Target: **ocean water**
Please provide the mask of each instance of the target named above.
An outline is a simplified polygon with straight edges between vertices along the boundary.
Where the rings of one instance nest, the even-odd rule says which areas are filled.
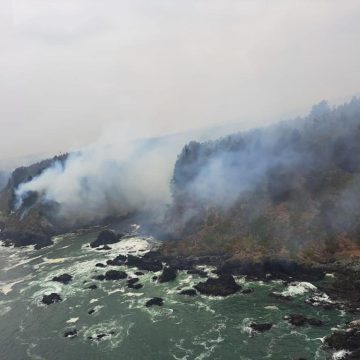
[[[254,292],[247,294],[237,294],[224,298],[200,296],[188,297],[178,294],[179,289],[186,289],[203,280],[196,276],[181,272],[174,282],[159,284],[151,280],[155,273],[147,273],[139,278],[144,287],[138,290],[126,288],[126,280],[110,281],[98,281],[91,278],[112,268],[125,271],[132,276],[137,268],[117,267],[97,268],[95,264],[114,257],[121,253],[141,254],[153,246],[153,240],[136,237],[125,240],[115,245],[108,251],[98,251],[88,247],[88,243],[95,238],[96,233],[83,235],[69,234],[56,238],[54,246],[37,251],[30,248],[17,249],[0,247],[0,360],[34,359],[39,360],[89,360],[94,359],[111,360],[214,359],[254,360],[261,359],[320,359],[339,358],[340,354],[331,354],[323,348],[323,338],[334,328],[352,319],[343,312],[336,310],[325,310],[305,304],[304,300],[317,292],[316,286],[307,283],[285,284],[280,281],[266,283],[248,281],[240,276],[235,280],[245,288],[252,288]],[[292,313],[301,314],[323,320],[325,325],[319,327],[308,326],[295,327],[287,323],[283,317]],[[62,302],[46,306],[41,303],[42,295],[57,292],[64,298]],[[262,333],[253,333],[249,325],[253,323],[273,322],[272,330]],[[65,272],[71,274],[74,278],[67,286],[50,280],[54,277]],[[153,296],[163,297],[165,304],[161,307],[145,308],[145,302]],[[293,302],[282,302],[268,296],[272,290],[293,296]],[[77,328],[77,337],[65,338],[63,333]],[[96,284],[99,289],[91,290],[85,288],[91,284]],[[109,334],[100,340],[94,340],[97,334]],[[96,310],[92,315],[87,314],[90,309]]]

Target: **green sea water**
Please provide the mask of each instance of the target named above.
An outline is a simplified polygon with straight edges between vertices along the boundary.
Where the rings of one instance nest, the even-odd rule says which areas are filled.
[[[304,300],[317,291],[308,284],[295,284],[289,287],[281,282],[252,282],[240,277],[235,280],[245,288],[253,288],[253,292],[249,294],[238,294],[223,298],[199,296],[189,297],[178,294],[179,290],[189,288],[203,279],[182,271],[174,282],[162,284],[152,281],[153,273],[147,273],[139,278],[144,287],[138,290],[127,289],[126,280],[110,281],[96,281],[91,278],[111,268],[124,271],[133,276],[136,268],[118,267],[97,268],[95,264],[115,257],[118,253],[140,253],[148,247],[148,241],[135,237],[116,244],[108,251],[97,251],[88,247],[88,243],[95,238],[96,233],[83,235],[69,234],[57,238],[53,246],[36,251],[30,248],[17,249],[0,247],[0,360],[34,359],[39,360],[89,360],[93,359],[112,360],[213,359],[246,360],[269,359],[329,359],[333,356],[323,348],[322,338],[331,332],[332,328],[343,325],[352,318],[338,310],[325,310],[305,304]],[[293,313],[301,314],[323,320],[324,325],[320,327],[307,326],[294,327],[284,320],[284,316]],[[275,324],[270,331],[258,334],[253,333],[249,326],[253,322],[271,322]],[[57,291],[63,298],[62,302],[46,306],[41,303],[42,295]],[[272,291],[285,291],[293,295],[293,301],[282,302],[267,296]],[[71,274],[74,278],[67,286],[50,280],[54,277],[65,272]],[[145,308],[145,302],[153,296],[163,297],[165,304],[161,307]],[[64,338],[64,332],[77,329],[78,335],[73,338]],[[100,341],[89,339],[99,334],[111,334]],[[89,284],[95,284],[99,287],[94,290],[85,289]],[[92,315],[87,314],[90,309],[96,310]]]

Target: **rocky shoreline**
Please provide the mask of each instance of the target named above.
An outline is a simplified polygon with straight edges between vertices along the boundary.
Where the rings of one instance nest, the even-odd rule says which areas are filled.
[[[138,290],[142,288],[141,277],[147,272],[154,272],[153,281],[160,283],[174,281],[180,271],[185,271],[189,274],[195,274],[199,276],[199,282],[192,287],[178,289],[178,294],[191,298],[200,295],[225,297],[236,293],[247,294],[252,290],[247,288],[243,289],[235,280],[235,276],[246,276],[249,280],[268,282],[275,280],[280,280],[285,284],[292,284],[298,282],[307,282],[316,286],[317,291],[304,302],[310,306],[321,307],[326,310],[342,309],[354,316],[360,313],[360,264],[355,261],[307,265],[283,258],[267,258],[260,261],[245,261],[235,260],[228,254],[216,254],[200,256],[168,255],[164,254],[161,247],[151,250],[142,255],[120,254],[104,261],[96,263],[95,267],[104,273],[95,276],[85,286],[89,291],[97,289],[96,281],[125,281],[128,288]],[[338,330],[325,338],[324,345],[331,351],[346,350],[343,359],[357,359],[358,353],[353,344],[360,344],[360,326],[353,323],[343,330]],[[129,236],[114,233],[110,230],[102,230],[95,241],[90,242],[88,247],[97,250],[109,250],[113,244],[123,241]],[[300,326],[323,326],[322,321],[316,318],[309,317],[294,313],[290,313],[283,320],[295,327]],[[63,298],[61,294],[51,293],[43,296],[42,303],[48,306],[61,302]],[[273,323],[252,323],[250,327],[254,333],[261,333],[271,330]],[[272,292],[268,294],[276,302],[292,301],[292,297],[285,294]],[[65,273],[52,278],[52,281],[59,282],[67,286],[72,280],[72,275]],[[164,305],[164,299],[157,297],[147,299],[144,306],[148,307]],[[136,272],[131,276],[125,271],[113,269],[117,266],[137,268]],[[68,338],[76,337],[76,328],[71,333],[63,335]],[[205,270],[203,266],[211,266],[214,270]],[[90,310],[90,315],[96,310]],[[328,296],[322,296],[320,292]]]

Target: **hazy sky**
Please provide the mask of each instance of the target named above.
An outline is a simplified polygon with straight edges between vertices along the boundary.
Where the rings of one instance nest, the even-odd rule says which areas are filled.
[[[245,127],[303,112],[322,99],[337,101],[359,94],[360,78],[360,0],[299,0],[274,1],[247,0],[0,0],[0,160],[37,153],[51,154],[81,146],[92,141],[111,124],[113,129],[128,127],[142,135],[163,134],[237,120]],[[119,142],[123,134],[119,130]]]

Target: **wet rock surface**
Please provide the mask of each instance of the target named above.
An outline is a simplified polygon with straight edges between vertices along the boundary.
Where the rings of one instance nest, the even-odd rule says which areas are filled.
[[[75,329],[67,331],[64,333],[64,337],[69,338],[73,338],[77,336],[77,330]]]
[[[98,238],[90,243],[90,247],[95,248],[101,246],[103,246],[119,242],[121,239],[122,235],[117,234],[110,230],[102,230],[97,237]]]
[[[124,265],[127,259],[128,258],[124,255],[119,254],[115,259],[109,260],[106,261],[107,265],[116,266],[120,266]]]
[[[226,273],[236,275],[246,275],[250,278],[267,281],[277,279],[296,281],[319,281],[323,279],[325,275],[324,271],[318,268],[309,266],[305,266],[297,262],[286,259],[276,259],[268,258],[270,259],[265,259],[260,262],[233,260],[226,260],[218,267],[218,273]]]
[[[115,280],[126,279],[127,277],[127,276],[126,272],[122,271],[112,270],[106,271],[104,279],[107,280]]]
[[[85,288],[92,290],[93,290],[97,289],[97,285],[95,284],[93,284],[88,286]]]
[[[63,301],[60,295],[56,293],[52,293],[48,295],[44,295],[42,299],[42,303],[46,304],[47,305],[48,305]]]
[[[53,277],[52,280],[53,281],[59,282],[64,284],[68,284],[72,279],[72,276],[68,274],[64,273],[65,274],[62,274],[58,276]]]
[[[140,270],[143,270],[155,272],[162,270],[163,266],[161,262],[160,261],[156,259],[151,259],[148,255],[147,257],[145,253],[145,256],[141,258],[141,257],[136,256],[132,255],[128,255],[126,264],[130,267],[136,267]]]
[[[196,290],[194,289],[183,289],[185,290],[181,290],[179,293],[179,294],[189,296],[196,296],[197,294]]]
[[[228,274],[223,274],[216,278],[208,278],[205,282],[201,282],[193,287],[202,294],[206,295],[221,296],[227,296],[235,293],[241,290],[241,286],[236,283],[232,275]]]
[[[166,266],[167,267],[164,267],[162,274],[159,276],[158,281],[158,282],[163,283],[175,280],[177,276],[177,271],[175,268]]]
[[[147,301],[145,305],[146,307],[157,306],[162,306],[163,304],[163,299],[159,297],[155,297]]]
[[[91,340],[100,341],[105,338],[115,334],[115,331],[111,331],[107,333],[101,333],[94,336],[89,336],[88,339]]]
[[[95,266],[95,267],[104,268],[106,267],[106,265],[102,263],[97,263]]]
[[[267,331],[271,329],[273,325],[272,323],[254,323],[250,324],[250,326],[254,331],[259,332],[263,332]]]
[[[291,315],[285,317],[285,321],[286,320],[291,324],[295,326],[303,326],[307,324],[314,326],[319,326],[323,325],[323,322],[321,320],[313,318],[307,318],[306,316],[299,314],[289,314]]]

